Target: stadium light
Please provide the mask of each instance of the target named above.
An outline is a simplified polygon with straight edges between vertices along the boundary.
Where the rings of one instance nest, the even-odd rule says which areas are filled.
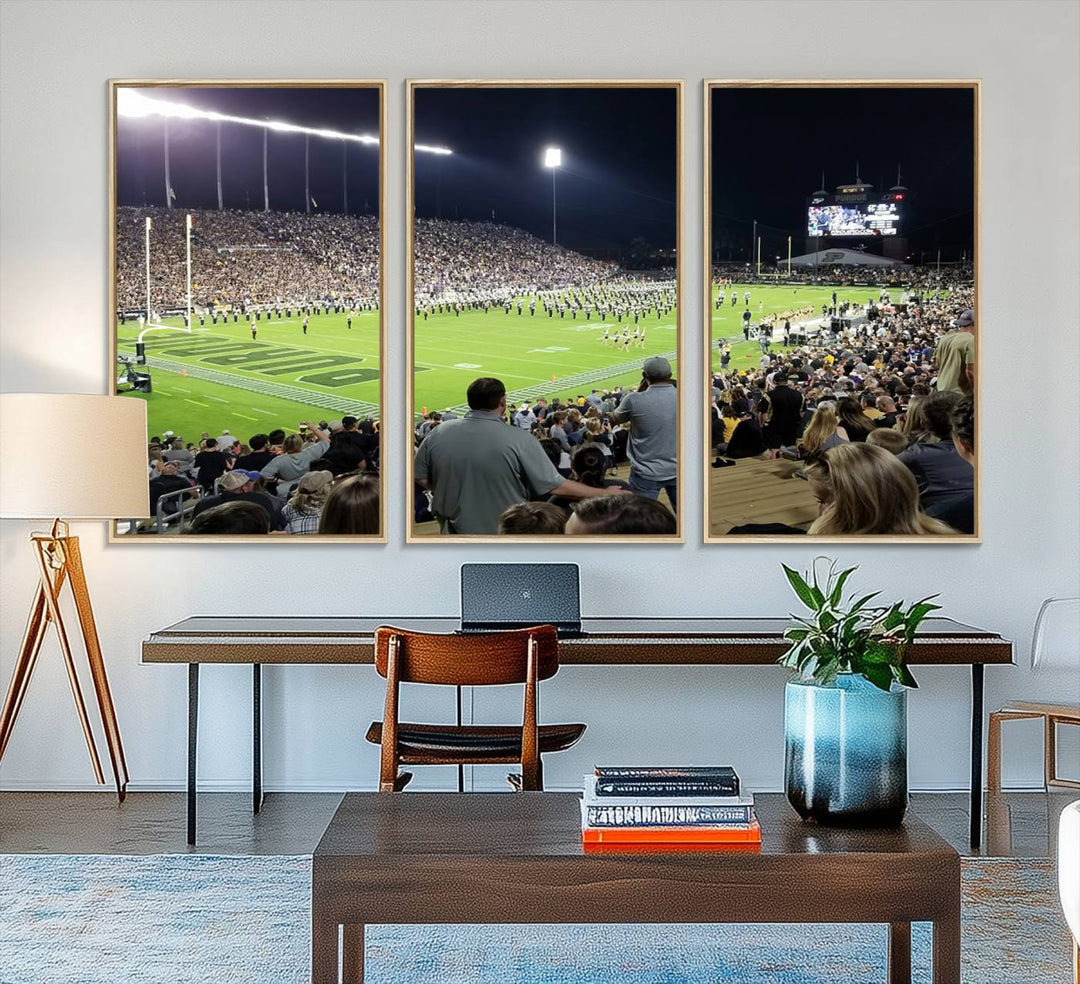
[[[184,104],[149,96],[134,88],[122,87],[117,90],[117,115],[130,118],[142,118],[150,116],[159,116],[167,118],[200,119],[259,127],[277,132],[298,133],[371,145],[378,145],[379,137],[368,134],[353,134],[326,128],[313,128],[278,120],[262,120],[205,110]],[[449,156],[452,152],[449,148],[416,144],[417,151]]]
[[[556,188],[556,173],[562,162],[562,153],[560,148],[554,147],[548,147],[545,151],[543,165],[551,169],[552,177],[552,200],[553,206],[552,210],[553,226],[553,246],[557,245],[557,211]]]
[[[117,114],[124,117],[137,118],[152,116],[160,116],[168,118],[201,119],[260,127],[280,132],[302,133],[332,139],[339,139],[374,145],[379,143],[379,137],[363,134],[352,134],[329,129],[308,127],[277,120],[262,120],[205,110],[183,104],[148,96],[135,89],[126,87],[117,89]]]

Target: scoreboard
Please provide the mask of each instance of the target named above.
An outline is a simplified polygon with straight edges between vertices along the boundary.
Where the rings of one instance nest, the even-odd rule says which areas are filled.
[[[856,238],[897,236],[899,232],[903,208],[903,195],[888,194],[878,201],[867,201],[865,196],[837,194],[828,196],[818,195],[811,199],[808,206],[808,235],[813,238],[820,237],[847,237]]]

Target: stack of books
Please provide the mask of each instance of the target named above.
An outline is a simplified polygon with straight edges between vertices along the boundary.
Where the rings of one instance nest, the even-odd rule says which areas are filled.
[[[728,766],[699,767],[596,767],[594,775],[586,776],[582,804],[583,840],[586,846],[614,845],[681,846],[707,845],[755,848],[760,846],[761,831],[753,809],[753,795],[741,792],[738,775]]]

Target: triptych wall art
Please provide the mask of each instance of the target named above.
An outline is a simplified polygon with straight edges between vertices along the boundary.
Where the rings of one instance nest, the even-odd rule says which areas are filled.
[[[118,393],[148,405],[147,469],[152,515],[115,520],[113,542],[384,542],[390,498],[405,507],[408,543],[521,542],[575,536],[585,541],[683,543],[686,512],[702,509],[707,543],[815,538],[977,542],[977,297],[979,84],[971,81],[709,81],[704,84],[704,263],[684,262],[684,156],[683,81],[637,80],[417,81],[407,83],[406,215],[386,212],[386,84],[379,81],[115,81],[110,83],[111,358]],[[701,272],[703,373],[685,376],[685,285]],[[406,354],[406,420],[384,420],[386,346]],[[406,244],[406,284],[385,283],[386,223],[400,223]],[[702,460],[686,468],[686,414],[702,415]],[[384,464],[403,454],[407,487],[388,487]],[[405,294],[406,324],[386,326]]]

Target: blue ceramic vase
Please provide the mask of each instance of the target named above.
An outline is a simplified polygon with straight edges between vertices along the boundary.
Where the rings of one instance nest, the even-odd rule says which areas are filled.
[[[831,687],[800,680],[789,681],[785,693],[785,783],[788,800],[803,819],[834,826],[886,826],[900,823],[907,808],[907,689],[894,683],[890,692],[883,691],[858,674],[839,674]]]

